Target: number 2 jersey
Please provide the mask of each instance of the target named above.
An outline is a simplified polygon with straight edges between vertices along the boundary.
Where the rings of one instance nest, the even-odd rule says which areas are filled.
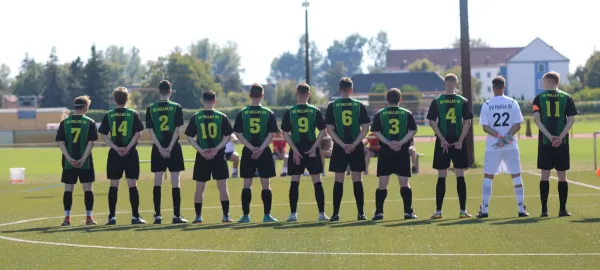
[[[135,110],[124,108],[115,108],[107,113],[104,117],[98,130],[100,134],[108,135],[116,146],[121,147],[126,147],[130,142],[135,133],[143,131],[144,127],[139,115]]]
[[[547,90],[535,96],[533,103],[533,111],[539,113],[543,124],[550,133],[555,136],[559,136],[561,132],[562,132],[567,121],[567,117],[577,115],[577,111],[573,99],[569,94],[559,90]],[[540,131],[538,135],[539,144],[551,144],[550,140]],[[563,144],[568,144],[568,135],[563,140]]]
[[[370,119],[367,111],[365,105],[356,99],[346,98],[339,98],[328,105],[326,113],[325,122],[326,125],[333,125],[333,129],[341,140],[346,144],[350,144],[354,142],[360,133],[360,125],[370,123]]]
[[[453,143],[459,140],[463,127],[463,120],[468,120],[473,118],[473,115],[468,105],[468,100],[463,96],[456,94],[442,94],[432,101],[426,118],[431,121],[435,121],[439,119],[438,126],[442,134],[448,143]]]
[[[161,100],[148,106],[146,113],[146,128],[153,130],[162,147],[168,147],[173,136],[177,136],[175,140],[178,140],[179,134],[174,134],[176,128],[181,126],[184,124],[182,107],[177,103],[167,100]]]
[[[221,143],[223,137],[231,135],[234,132],[227,116],[219,111],[209,110],[201,110],[192,116],[185,131],[186,136],[195,137],[201,149],[209,149],[214,148]],[[220,152],[224,153],[226,148],[222,148]]]
[[[278,133],[279,131],[274,113],[266,107],[260,106],[247,106],[239,112],[236,116],[234,127],[234,132],[244,134],[244,136],[254,147],[260,147],[269,133]]]
[[[317,134],[317,129],[320,131],[326,128],[321,111],[317,108],[308,104],[298,104],[292,107],[284,113],[281,126],[282,131],[290,133],[293,141],[295,145],[302,154],[311,149],[316,140]]]
[[[514,125],[523,122],[523,117],[518,103],[513,99],[504,95],[502,96],[496,96],[486,101],[482,106],[480,116],[480,124],[488,126],[498,132],[503,136],[507,134]],[[486,151],[513,149],[518,149],[517,137],[513,137],[513,143],[509,144],[497,149],[493,146],[499,139],[488,134],[486,141]]]
[[[73,159],[78,160],[83,156],[89,142],[98,140],[98,137],[96,124],[90,117],[75,114],[66,118],[60,123],[55,140],[58,142],[65,142],[66,147],[70,155]],[[92,155],[91,152],[89,156],[80,169],[93,169],[93,164]],[[62,156],[62,165],[64,170],[74,169],[66,160],[64,156]]]

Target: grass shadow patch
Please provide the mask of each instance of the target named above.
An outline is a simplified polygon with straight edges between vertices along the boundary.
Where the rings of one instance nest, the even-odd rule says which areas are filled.
[[[298,222],[294,223],[285,223],[284,225],[277,227],[273,228],[276,229],[291,229],[304,228],[308,228],[323,227],[327,226],[327,222]]]
[[[232,224],[205,224],[207,225],[199,224],[193,224],[193,225],[182,228],[183,231],[191,231],[204,230],[223,229],[227,228],[232,227]]]
[[[569,222],[578,223],[596,223],[600,222],[600,218],[586,218],[588,219],[576,220],[571,221]]]
[[[271,223],[265,223],[245,224],[239,224],[235,226],[230,227],[235,230],[244,229],[250,229],[269,228],[273,228],[283,226],[283,223],[279,222],[275,222]]]

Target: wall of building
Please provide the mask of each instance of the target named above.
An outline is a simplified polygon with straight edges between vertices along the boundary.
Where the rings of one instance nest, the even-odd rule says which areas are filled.
[[[508,63],[507,66],[507,83],[508,95],[512,97],[519,99],[523,97],[527,100],[532,100],[535,96],[536,83],[535,78],[535,65],[532,63]]]
[[[492,87],[492,79],[498,75],[500,71],[500,67],[491,67],[472,67],[471,72],[472,76],[478,79],[482,82],[481,95],[479,98],[488,99],[493,96]]]
[[[568,76],[569,72],[569,62],[566,62],[563,61],[559,62],[550,62],[549,65],[549,70],[558,72],[560,75],[560,83],[566,85],[570,83],[569,80]]]

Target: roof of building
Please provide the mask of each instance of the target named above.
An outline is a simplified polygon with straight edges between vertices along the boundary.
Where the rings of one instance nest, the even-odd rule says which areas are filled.
[[[423,92],[434,91],[444,91],[444,79],[438,74],[434,72],[407,72],[405,73],[388,73],[366,74],[357,74],[352,77],[354,85],[354,94],[370,93],[373,86],[378,83],[383,83],[388,88],[394,87],[399,88],[405,85],[413,85]],[[333,97],[339,95],[337,92]]]
[[[460,49],[427,49],[423,50],[389,50],[387,54],[387,61],[386,66],[388,70],[404,70],[410,64],[419,59],[427,59],[436,65],[446,68],[450,68],[461,64],[461,56]],[[471,48],[470,51],[471,65],[475,67],[492,66],[499,66],[504,64],[513,56],[523,49],[523,47],[509,47],[507,48]]]
[[[520,50],[514,55],[509,58],[507,62],[537,61],[545,61],[549,60],[556,61],[569,61],[569,59],[556,50],[553,46],[550,45],[537,36],[533,41],[532,41],[525,47]]]

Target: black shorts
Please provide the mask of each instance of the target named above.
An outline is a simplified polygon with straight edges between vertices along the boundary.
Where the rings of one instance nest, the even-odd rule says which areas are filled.
[[[95,173],[93,167],[89,169],[80,169],[76,168],[67,170],[63,170],[61,180],[62,183],[69,184],[76,184],[79,179],[80,184],[81,183],[90,183],[95,182]]]
[[[173,148],[170,154],[171,154],[170,158],[164,159],[160,154],[157,147],[153,145],[151,155],[151,172],[155,173],[156,172],[164,172],[168,169],[171,172],[179,172],[185,170],[184,160],[181,145],[178,143],[176,143]]]
[[[377,176],[388,176],[393,174],[404,177],[411,177],[410,153],[409,152],[408,147],[402,147],[404,148],[397,152],[390,150],[381,149],[377,163]]]
[[[538,149],[537,168],[543,170],[550,170],[554,169],[558,171],[566,171],[570,169],[570,152],[568,144],[562,144],[556,148],[549,144],[547,145],[539,145]]]
[[[219,180],[224,180],[229,177],[229,173],[227,161],[223,152],[219,152],[212,160],[207,160],[198,153],[197,152],[196,156],[193,173],[193,180],[202,182],[206,182],[212,179]]]
[[[248,148],[244,147],[242,153],[240,164],[240,177],[245,178],[251,178],[256,177],[255,174],[258,169],[259,178],[270,178],[276,176],[275,166],[275,162],[273,161],[271,149],[267,148],[264,150],[262,155],[256,160],[252,159],[252,152]]]
[[[440,143],[439,139],[436,139],[434,153],[433,168],[437,170],[447,170],[450,166],[450,162],[452,162],[454,169],[464,169],[468,168],[468,156],[467,152],[466,141],[463,141],[463,145],[460,150],[456,149],[452,146],[449,147],[447,152],[444,153]]]
[[[123,157],[119,156],[115,150],[111,148],[108,155],[107,162],[107,167],[106,171],[107,175],[107,179],[112,180],[120,180],[123,176],[123,172],[126,179],[132,179],[136,180],[139,179],[140,169],[139,157],[137,149],[132,149],[127,155]]]
[[[288,159],[288,175],[302,175],[306,169],[310,175],[315,175],[323,173],[323,165],[320,150],[317,148],[315,157],[311,157],[307,154],[302,154],[302,158],[299,165],[295,164],[293,157],[294,153],[293,150],[290,151]]]
[[[337,144],[334,144],[330,160],[329,171],[333,172],[340,173],[346,172],[348,166],[350,166],[350,170],[354,172],[364,172],[366,168],[365,155],[365,148],[363,143],[360,143],[355,149],[355,151],[349,154],[346,154],[343,148]]]
[[[231,160],[232,155],[236,152],[228,152],[230,153],[225,153],[225,156],[226,160]]]

